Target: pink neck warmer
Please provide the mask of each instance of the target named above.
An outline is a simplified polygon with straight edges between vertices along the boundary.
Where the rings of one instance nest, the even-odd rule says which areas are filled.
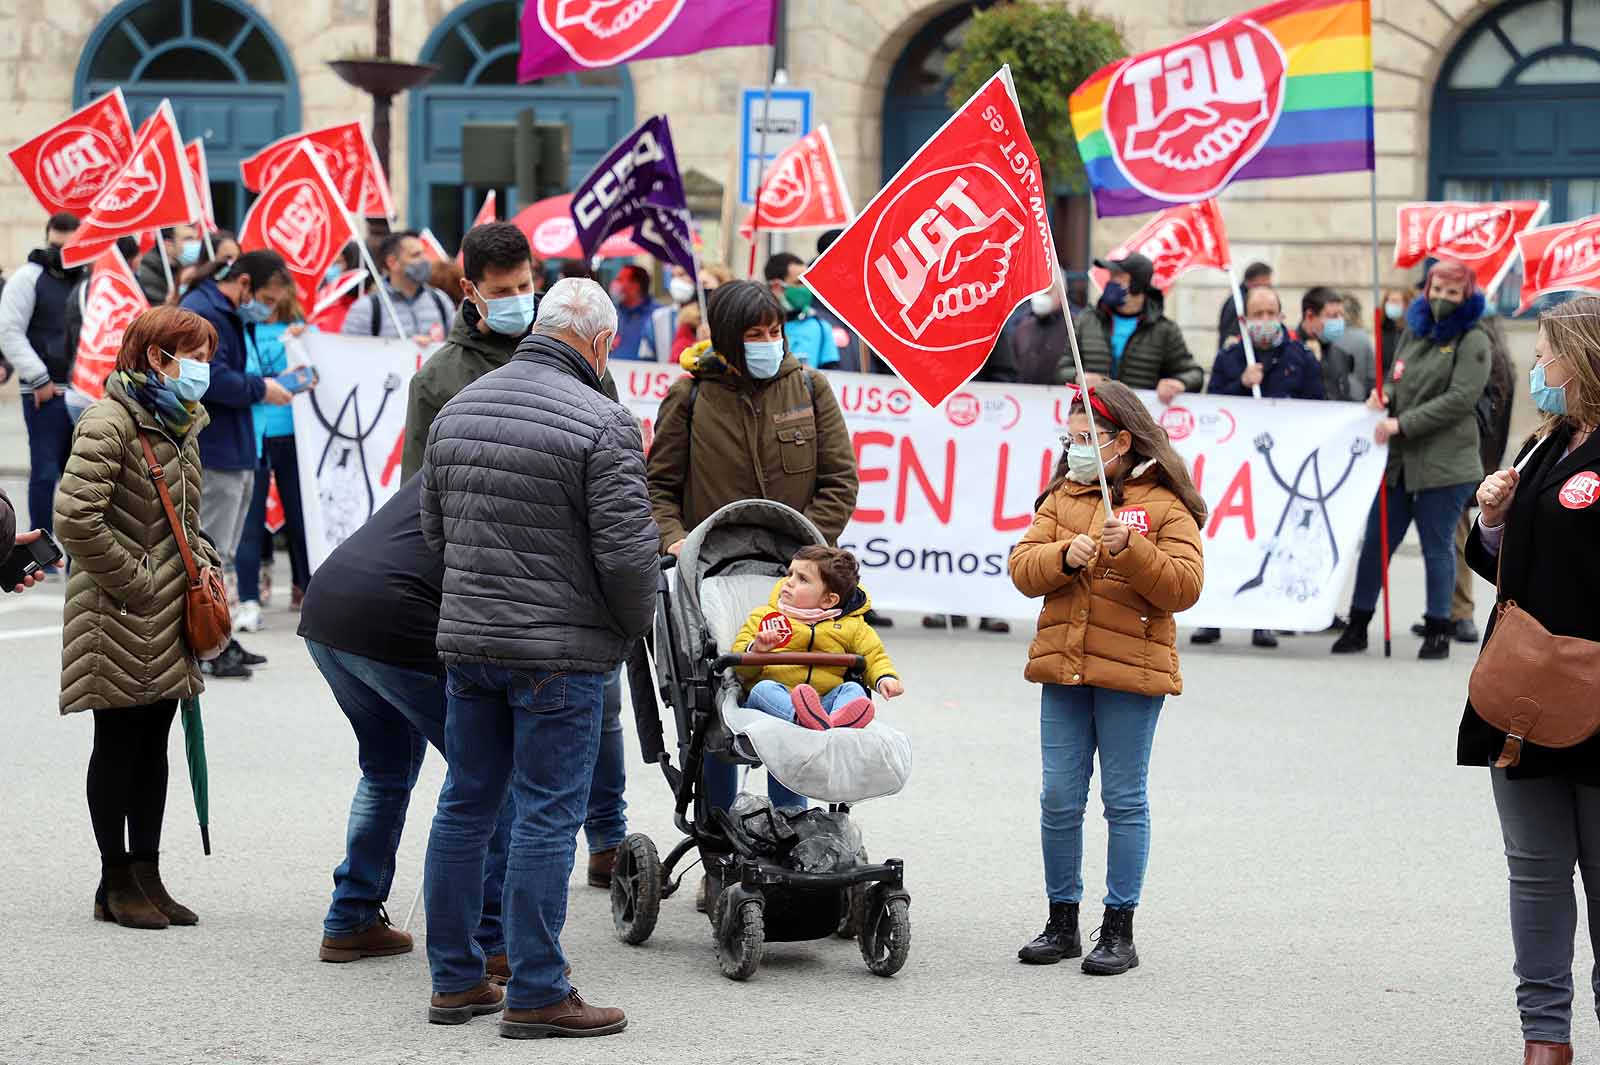
[[[841,612],[839,608],[830,609],[814,608],[806,609],[796,608],[779,600],[778,609],[785,615],[795,621],[812,625],[831,620],[841,616]]]

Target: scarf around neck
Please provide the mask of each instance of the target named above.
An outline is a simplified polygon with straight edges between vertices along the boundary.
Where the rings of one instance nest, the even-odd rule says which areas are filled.
[[[812,625],[835,619],[843,614],[840,608],[827,609],[819,608],[801,609],[788,604],[780,600],[778,604],[778,610],[791,619],[804,624]]]
[[[117,370],[118,376],[130,394],[157,419],[170,434],[180,441],[191,427],[200,407],[199,403],[187,403],[179,400],[169,387],[164,376],[152,370]]]

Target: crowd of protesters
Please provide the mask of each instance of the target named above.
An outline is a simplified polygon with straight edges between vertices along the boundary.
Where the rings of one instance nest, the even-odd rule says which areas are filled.
[[[518,228],[497,222],[468,231],[459,264],[430,262],[416,233],[384,237],[372,258],[381,273],[314,315],[298,305],[284,259],[178,226],[137,263],[137,279],[153,307],[128,328],[102,400],[68,403],[86,271],[62,268],[59,250],[78,224],[63,214],[0,296],[0,369],[19,378],[31,460],[26,531],[0,493],[0,556],[53,528],[68,560],[60,712],[93,711],[87,799],[102,866],[94,917],[145,930],[200,920],[167,892],[159,861],[170,729],[179,701],[265,662],[235,642],[203,664],[186,644],[183,605],[191,562],[229,574],[238,632],[258,631],[269,590],[268,480],[279,485],[298,630],[357,738],[361,775],[319,951],[323,961],[349,962],[413,949],[384,909],[408,801],[429,744],[450,763],[429,839],[425,880],[432,1021],[449,1025],[496,1012],[507,1037],[610,1034],[627,1026],[622,1010],[588,1004],[572,987],[560,939],[578,829],[587,831],[589,884],[605,887],[626,828],[619,663],[650,622],[660,557],[679,554],[691,529],[726,503],[760,497],[793,506],[834,544],[851,518],[859,485],[848,429],[824,372],[886,369],[800,280],[806,260],[780,252],[753,281],[716,266],[669,273],[660,303],[642,266],[623,266],[607,293],[583,264],[565,264],[554,286]],[[1044,601],[1025,673],[1043,686],[1041,829],[1049,920],[1018,958],[1039,965],[1081,955],[1082,827],[1091,766],[1098,754],[1110,841],[1105,914],[1084,971],[1113,976],[1140,964],[1131,929],[1151,849],[1146,779],[1162,701],[1180,690],[1174,617],[1199,598],[1206,506],[1135,388],[1171,402],[1184,393],[1364,403],[1380,415],[1374,440],[1387,446],[1385,543],[1375,498],[1337,654],[1365,651],[1383,563],[1414,521],[1422,543],[1427,593],[1419,658],[1447,658],[1452,641],[1477,641],[1470,571],[1494,582],[1556,636],[1600,639],[1587,603],[1592,516],[1567,501],[1568,478],[1600,464],[1600,299],[1578,299],[1542,316],[1530,393],[1545,421],[1503,473],[1514,384],[1504,338],[1466,266],[1438,261],[1418,289],[1383,292],[1381,328],[1369,333],[1354,295],[1316,285],[1287,307],[1267,264],[1254,263],[1222,306],[1209,378],[1167,309],[1147,257],[1096,261],[1108,278],[1092,303],[1082,274],[1066,276],[1016,310],[979,379],[1076,384],[1075,343],[1084,371],[1058,467],[1008,568],[1018,590]],[[410,340],[434,350],[410,383],[400,491],[310,576],[301,516],[285,341],[310,327]],[[1460,725],[1460,763],[1490,769],[1513,879],[1510,914],[1528,1047],[1563,1047],[1571,1037],[1572,866],[1594,858],[1585,825],[1598,741],[1554,751],[1495,730],[1469,706]],[[662,402],[648,459],[607,367],[618,358],[675,362],[686,371]],[[1101,470],[1116,496],[1150,512],[1150,534],[1138,537],[1099,510]],[[707,757],[706,801],[725,810],[734,802],[735,767]],[[769,778],[774,807],[808,801]],[[327,280],[360,267],[353,252]]]

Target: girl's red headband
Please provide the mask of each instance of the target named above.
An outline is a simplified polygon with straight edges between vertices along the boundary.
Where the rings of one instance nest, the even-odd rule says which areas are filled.
[[[1116,419],[1109,409],[1098,396],[1093,385],[1086,389],[1076,384],[1067,384],[1075,393],[1075,402],[1082,402],[1086,398],[1095,415],[1103,419],[1112,426],[1117,427]]]

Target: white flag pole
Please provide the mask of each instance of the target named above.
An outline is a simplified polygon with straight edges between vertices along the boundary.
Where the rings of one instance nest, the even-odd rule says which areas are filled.
[[[1067,326],[1070,347],[1084,411],[1089,421],[1090,431],[1097,445],[1095,451],[1098,476],[1103,500],[1108,521],[1114,515],[1105,469],[1102,451],[1098,444],[1099,431],[1096,424],[1089,394],[1087,381],[1076,336],[1075,323],[1069,320]],[[1060,276],[1060,266],[1056,259],[1052,233],[1050,240],[1052,262],[1056,268],[1056,274]]]
[[[1235,274],[1234,265],[1230,258],[1227,269],[1231,295],[1236,311],[1236,316],[1247,359],[1247,365],[1254,366],[1257,362],[1246,324],[1245,303]],[[1261,398],[1260,384],[1252,386],[1253,398]]]
[[[163,269],[168,293],[172,292],[174,288],[174,283],[170,260],[161,229],[155,231],[155,241],[158,248]]]

